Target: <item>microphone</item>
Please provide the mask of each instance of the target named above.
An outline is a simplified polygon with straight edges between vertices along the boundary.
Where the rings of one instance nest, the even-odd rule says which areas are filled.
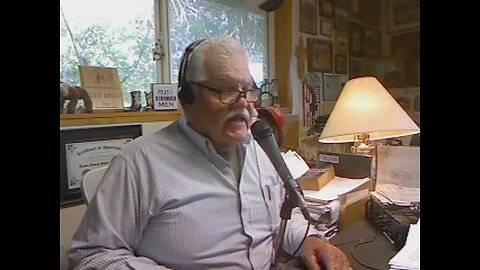
[[[266,122],[262,120],[258,120],[250,127],[253,136],[267,155],[282,179],[285,188],[293,206],[298,206],[306,219],[310,221],[312,220],[306,206],[302,191],[298,184],[291,174],[281,154],[272,132],[272,130]]]

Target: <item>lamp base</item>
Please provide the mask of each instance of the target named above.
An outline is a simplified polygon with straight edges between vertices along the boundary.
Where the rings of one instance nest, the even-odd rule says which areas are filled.
[[[365,155],[371,155],[373,156],[375,150],[375,146],[371,144],[367,144],[367,143],[362,142],[350,147],[352,152],[353,153]]]

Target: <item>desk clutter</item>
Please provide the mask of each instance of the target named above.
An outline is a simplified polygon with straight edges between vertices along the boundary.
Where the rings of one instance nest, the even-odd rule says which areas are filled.
[[[416,223],[420,218],[419,157],[419,147],[403,146],[390,146],[378,145],[376,157],[357,154],[319,151],[317,165],[311,169],[297,153],[285,153],[284,158],[287,165],[303,191],[308,210],[315,219],[321,221],[316,226],[327,238],[331,238],[341,231],[360,219],[367,219],[379,229],[391,242],[398,251],[405,245],[410,225]]]
[[[367,204],[367,216],[368,220],[384,233],[390,239],[397,249],[401,249],[405,244],[410,225],[417,223],[420,217],[420,204],[413,206],[401,206],[383,203],[373,194]]]
[[[420,192],[420,172],[419,147],[378,145],[375,157],[356,154],[318,151],[317,165],[295,178],[302,189],[307,206],[312,215],[316,214],[321,221],[316,227],[341,248],[346,248],[345,243],[351,243],[353,240],[340,240],[345,238],[343,232],[349,232],[361,222],[368,222],[375,230],[375,241],[366,242],[362,247],[355,249],[359,257],[367,258],[372,265],[381,264],[381,269],[419,269],[420,252],[419,246]],[[380,259],[369,256],[384,250],[389,254]],[[353,250],[358,244],[348,246]],[[359,236],[361,240],[366,236]]]

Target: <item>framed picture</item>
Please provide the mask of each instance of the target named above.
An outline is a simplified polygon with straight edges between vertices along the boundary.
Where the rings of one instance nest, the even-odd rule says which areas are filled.
[[[363,56],[364,50],[364,27],[361,25],[350,20],[349,25],[349,36],[350,54],[354,56],[359,56],[359,57]]]
[[[117,68],[109,67],[83,66],[79,66],[79,74],[82,87],[86,89],[92,101],[92,106],[94,111],[124,111],[122,90],[121,89],[121,84]]]
[[[352,0],[335,0],[335,7],[338,7],[342,9],[347,10],[348,8],[348,2]]]
[[[83,200],[80,188],[82,178],[85,173],[96,168],[109,165],[111,159],[122,149],[125,144],[142,135],[142,125],[127,125],[125,126],[116,126],[83,128],[66,128],[60,129],[60,207],[62,208],[82,204]]]
[[[323,97],[323,101],[336,101],[338,98],[342,89],[340,74],[328,73],[324,73],[324,78]]]
[[[300,7],[300,31],[304,33],[315,35],[317,35],[317,27],[318,23],[317,16],[317,1],[315,0],[301,0]]]
[[[348,68],[347,55],[337,54],[335,56],[335,72],[341,74],[347,74],[348,72]]]
[[[319,0],[318,10],[319,12],[319,16],[332,19],[334,18],[334,6],[332,1],[330,0]]]
[[[341,54],[345,54],[346,56],[349,52],[349,44],[348,35],[347,33],[335,31],[335,40],[334,38],[335,46],[335,52]]]
[[[304,126],[311,126],[320,113],[320,108],[322,99],[323,77],[322,73],[310,72],[306,74],[303,86],[303,90]]]
[[[420,85],[420,31],[413,31],[395,34],[390,35],[390,49],[391,55],[394,60],[401,78],[401,81],[398,87],[411,87]]]
[[[388,28],[390,32],[399,31],[414,28],[418,28],[420,25],[420,1],[416,0],[404,0],[400,1],[396,0],[389,0],[387,5],[388,11]]]
[[[379,26],[380,24],[381,4],[381,0],[350,0],[348,8],[349,16],[351,18],[369,25],[374,26]],[[395,1],[402,1],[400,0],[392,0]]]
[[[335,30],[340,31],[348,31],[348,11],[339,7],[338,8],[338,3],[337,6],[335,8],[334,18]]]
[[[333,25],[332,21],[327,20],[323,19],[321,19],[320,24],[320,34],[323,35],[331,37],[332,35],[333,29]]]
[[[313,38],[307,38],[307,50],[308,60],[307,62],[308,72],[332,72],[333,68],[332,67],[332,44],[330,41]]]
[[[155,110],[178,110],[177,84],[157,83],[151,83],[152,96],[153,108]]]
[[[361,58],[354,57],[350,56],[349,59],[348,67],[349,69],[349,79],[352,79],[358,77],[362,75],[362,65]]]
[[[380,32],[376,30],[368,28],[365,28],[364,35],[364,56],[378,58],[380,57],[381,51],[380,53],[381,47]]]

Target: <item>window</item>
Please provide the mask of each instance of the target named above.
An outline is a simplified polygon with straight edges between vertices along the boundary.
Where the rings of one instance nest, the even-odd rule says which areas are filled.
[[[168,4],[170,32],[171,70],[171,75],[170,80],[176,83],[180,59],[185,47],[192,42],[201,38],[226,35],[239,39],[241,43],[245,45],[250,57],[250,68],[256,82],[259,82],[268,76],[267,13],[258,9],[254,9],[243,1],[219,0],[169,0]]]
[[[176,82],[180,58],[186,46],[193,41],[202,38],[228,34],[238,39],[246,46],[250,56],[252,74],[258,83],[268,76],[267,13],[252,6],[245,0],[238,1],[218,0],[60,0],[60,80],[75,85],[80,85],[78,65],[116,67],[119,71],[125,107],[130,104],[130,92],[137,90],[149,91],[151,83],[162,82]],[[154,62],[153,53],[157,40],[162,46],[162,51],[167,54]],[[163,36],[160,26],[169,26]]]

